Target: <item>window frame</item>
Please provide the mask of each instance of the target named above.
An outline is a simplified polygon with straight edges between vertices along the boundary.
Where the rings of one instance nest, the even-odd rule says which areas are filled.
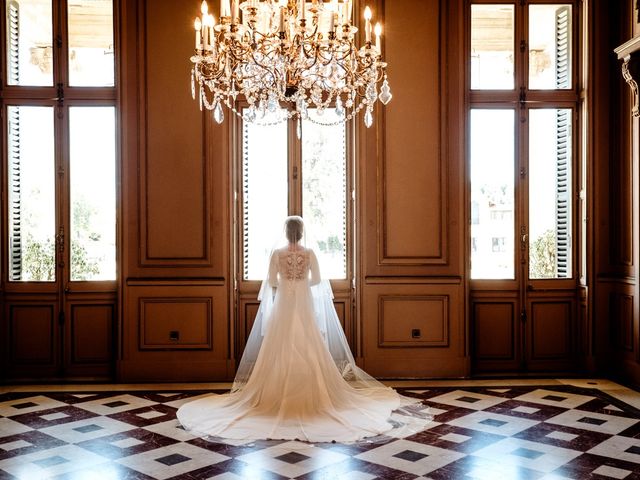
[[[234,198],[232,213],[234,226],[233,246],[234,258],[233,272],[234,270],[236,288],[242,291],[258,291],[261,280],[250,280],[244,278],[244,254],[243,241],[244,237],[243,216],[243,207],[244,203],[243,192],[243,119],[234,114],[231,134],[233,147],[231,151],[231,167],[234,190],[233,194]],[[354,155],[355,147],[355,128],[352,122],[345,122],[345,157],[346,165],[345,169],[346,241],[346,254],[345,279],[329,279],[334,291],[343,291],[352,290],[355,272],[355,249],[354,245],[355,233],[355,198],[356,172]],[[289,215],[302,215],[302,189],[304,174],[302,170],[302,140],[297,138],[298,124],[296,119],[287,119],[288,175],[288,203]],[[244,99],[236,101],[236,107],[239,112],[249,105]]]
[[[54,294],[62,290],[66,293],[96,292],[116,292],[121,273],[120,248],[121,188],[120,183],[121,159],[120,136],[117,129],[120,122],[120,111],[118,103],[118,94],[120,81],[118,64],[119,52],[119,42],[118,1],[111,1],[114,54],[114,86],[69,86],[69,63],[67,2],[52,1],[52,43],[53,57],[52,86],[8,85],[7,42],[3,41],[0,47],[0,56],[4,59],[0,68],[2,88],[0,98],[1,126],[4,134],[0,136],[0,147],[2,151],[2,162],[0,172],[2,202],[0,228],[0,250],[0,284],[6,293],[45,293]],[[57,235],[61,225],[64,229],[64,252],[62,256],[56,253],[56,280],[52,282],[9,281],[8,227],[9,223],[8,194],[8,158],[6,134],[8,125],[7,109],[11,106],[45,106],[54,108],[54,142],[55,196],[56,207],[55,230]],[[116,230],[115,260],[116,264],[116,278],[112,280],[71,281],[70,248],[71,224],[70,220],[69,119],[69,108],[83,106],[105,106],[114,108],[116,129],[114,138],[115,162],[115,173],[114,178],[116,203],[114,207]],[[6,40],[7,31],[6,8],[0,26],[0,36]]]
[[[554,1],[550,0],[524,0],[520,1],[490,0],[467,0],[465,29],[468,35],[465,48],[467,65],[471,62],[471,5],[514,5],[514,88],[510,90],[471,89],[471,68],[467,69],[466,79],[467,105],[467,130],[469,139],[471,130],[470,114],[473,109],[513,109],[515,113],[514,152],[514,195],[516,203],[514,214],[514,279],[469,278],[473,290],[490,290],[517,289],[521,282],[528,284],[530,289],[571,289],[577,286],[582,274],[580,270],[581,245],[579,238],[580,201],[578,197],[581,176],[580,159],[582,155],[579,139],[581,128],[582,89],[580,48],[581,30],[581,6],[579,0]],[[529,278],[529,208],[529,133],[529,110],[540,108],[570,109],[572,113],[571,166],[571,220],[570,233],[572,241],[571,254],[571,275],[567,278],[553,278],[543,279]],[[528,50],[529,28],[529,9],[530,5],[571,5],[571,36],[571,64],[572,72],[570,88],[558,90],[529,89],[529,54]],[[523,255],[520,246],[521,234],[520,229],[524,224],[527,229],[526,251]],[[466,245],[469,259],[472,253],[470,228]],[[466,144],[466,156],[469,169],[471,158],[470,141]],[[467,208],[471,208],[469,191],[469,204]],[[523,261],[527,268],[521,268]]]

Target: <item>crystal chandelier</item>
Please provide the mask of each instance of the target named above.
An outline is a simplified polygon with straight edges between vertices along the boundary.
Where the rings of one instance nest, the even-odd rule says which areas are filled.
[[[202,16],[194,19],[196,53],[192,58],[191,87],[194,100],[197,88],[200,106],[213,111],[214,119],[221,124],[224,119],[223,104],[247,122],[266,123],[266,114],[272,123],[274,117],[281,121],[291,118],[300,120],[308,118],[308,108],[316,108],[315,123],[338,124],[351,120],[364,108],[364,123],[369,128],[373,123],[373,108],[378,98],[385,106],[392,98],[386,72],[386,63],[381,60],[381,24],[376,24],[372,29],[371,10],[367,6],[364,12],[365,43],[358,49],[355,44],[355,35],[358,29],[352,25],[352,0],[311,0],[247,0],[240,4],[237,0],[221,0],[221,20],[216,24],[205,0],[201,6]],[[322,122],[318,118],[328,107],[334,107],[337,120]],[[236,100],[241,94],[249,105],[241,113],[236,107]]]

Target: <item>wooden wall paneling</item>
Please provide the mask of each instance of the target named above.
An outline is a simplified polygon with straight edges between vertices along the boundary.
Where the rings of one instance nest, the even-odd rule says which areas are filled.
[[[198,101],[191,98],[189,85],[191,66],[189,59],[193,52],[193,19],[199,12],[199,4],[188,5],[170,0],[120,0],[122,9],[120,91],[122,127],[123,253],[121,320],[119,335],[118,379],[122,381],[197,381],[229,379],[233,371],[233,325],[231,321],[228,279],[230,274],[229,205],[229,121],[217,126],[208,111],[200,112]],[[178,332],[179,340],[169,339],[170,332]]]
[[[527,326],[525,335],[529,337],[525,344],[527,345],[526,357],[527,371],[573,371],[577,363],[576,348],[577,348],[576,323],[577,306],[575,297],[572,293],[565,295],[558,293],[557,295],[529,294],[527,301]]]
[[[640,253],[640,166],[639,118],[633,115],[636,98],[631,89],[626,85],[624,75],[630,75],[637,82],[639,73],[640,55],[637,48],[640,41],[637,35],[637,5],[630,0],[615,3],[610,19],[614,33],[609,41],[614,43],[611,49],[624,61],[631,60],[626,65],[620,61],[611,68],[612,80],[608,100],[614,107],[611,114],[610,145],[608,156],[596,157],[595,161],[610,165],[609,198],[605,199],[596,207],[595,214],[602,214],[605,200],[610,204],[609,214],[612,218],[610,235],[612,242],[609,263],[600,273],[597,285],[597,322],[602,323],[608,318],[608,353],[606,357],[609,369],[614,376],[631,383],[640,384],[639,324],[640,320],[640,284],[638,278],[638,260]],[[621,73],[621,65],[631,67]]]
[[[394,284],[389,283],[369,284],[365,290],[362,309],[363,363],[367,372],[375,376],[391,378],[440,377],[463,376],[466,371],[463,288],[460,282],[453,281],[449,284],[431,283],[406,283],[399,281]],[[414,339],[414,330],[419,330],[420,337]]]
[[[445,295],[379,295],[378,300],[378,330],[378,347],[449,347],[450,342],[449,331],[449,297]]]
[[[640,340],[639,336],[640,322],[638,316],[637,284],[630,282],[626,284],[611,284],[608,300],[608,315],[610,322],[610,344],[609,367],[613,377],[636,385],[640,384]]]
[[[635,338],[637,330],[637,326],[634,321],[634,297],[633,293],[622,294],[618,292],[610,292],[609,305],[611,328],[611,340],[614,350],[619,354],[624,354],[626,351],[632,353],[636,351]]]
[[[116,352],[115,329],[116,302],[113,294],[106,294],[92,298],[83,297],[83,298],[66,302],[65,309],[66,326],[65,333],[65,373],[76,378],[109,379],[113,378],[113,366]]]
[[[213,309],[212,300],[209,296],[199,297],[142,297],[138,298],[139,306],[139,350],[195,350],[212,348],[212,335]]]
[[[226,148],[220,148],[225,142],[216,142],[215,135],[228,135],[228,123],[213,128],[210,111],[200,112],[197,100],[191,99],[189,83],[191,64],[189,59],[193,53],[193,29],[189,27],[198,11],[197,4],[192,11],[182,3],[169,0],[138,0],[136,13],[127,8],[127,15],[135,15],[135,19],[127,19],[129,49],[135,37],[135,66],[130,56],[124,56],[126,72],[136,67],[137,92],[125,87],[123,92],[125,123],[134,121],[130,111],[134,104],[137,110],[133,128],[138,134],[137,139],[128,138],[124,170],[138,178],[138,182],[127,182],[126,209],[137,211],[128,213],[126,222],[127,278],[143,278],[226,277],[228,253],[225,221],[228,189]]]
[[[186,79],[191,66],[189,60],[192,53],[192,30],[184,28],[192,18],[192,12],[182,4],[166,1],[141,1],[144,6],[145,28],[141,31],[144,56],[141,96],[145,107],[143,127],[140,178],[140,221],[141,265],[169,265],[173,267],[182,262],[210,264],[209,234],[210,230],[208,196],[209,186],[203,138],[203,116],[190,96]],[[185,73],[185,82],[178,82],[175,74],[178,69]]]
[[[463,211],[458,204],[460,185],[456,183],[460,172],[456,155],[451,159],[448,144],[453,132],[449,131],[449,63],[458,60],[448,58],[447,27],[449,2],[435,0],[421,1],[414,0],[405,2],[377,2],[378,12],[382,13],[386,30],[384,49],[391,86],[396,88],[393,100],[385,108],[377,107],[375,126],[368,130],[358,125],[362,143],[365,190],[363,209],[367,218],[363,224],[365,276],[459,274],[463,260],[458,256]],[[415,32],[420,32],[420,40],[416,41]]]
[[[470,298],[471,320],[472,357],[474,372],[498,371],[507,372],[518,371],[522,366],[521,359],[522,341],[520,325],[520,312],[518,294],[515,292],[494,296],[488,291]]]
[[[228,380],[233,377],[233,363],[230,359],[229,316],[227,289],[224,282],[202,281],[195,285],[192,281],[169,281],[162,283],[153,281],[130,281],[125,292],[125,318],[123,336],[124,349],[123,358],[119,363],[121,381],[199,381]],[[173,332],[179,332],[178,340],[172,340]]]
[[[359,175],[359,239],[361,243],[358,271],[358,320],[355,333],[359,361],[370,374],[383,377],[419,377],[462,376],[469,373],[464,294],[464,207],[463,169],[464,161],[464,31],[460,28],[465,2],[436,0],[395,2],[379,0],[375,3],[376,19],[382,14],[385,27],[384,56],[389,65],[389,81],[395,96],[390,104],[376,109],[374,127],[368,130],[358,123],[357,163]]]
[[[43,379],[54,378],[59,375],[61,363],[60,352],[60,328],[58,322],[58,303],[54,300],[23,298],[17,299],[7,298],[4,309],[7,322],[8,347],[7,358],[7,377],[26,379]]]
[[[628,25],[628,1],[606,5],[601,2],[589,2],[589,57],[588,74],[590,94],[587,98],[587,109],[589,113],[589,124],[587,133],[588,161],[591,180],[587,194],[590,198],[591,212],[588,228],[590,241],[587,279],[593,310],[591,321],[592,331],[590,352],[594,370],[605,371],[611,369],[612,353],[610,335],[609,302],[611,293],[619,290],[621,286],[629,280],[632,266],[629,262],[629,239],[624,236],[631,232],[621,225],[621,219],[628,216],[629,209],[625,206],[620,216],[615,210],[621,203],[621,195],[628,197],[628,188],[617,189],[616,179],[626,170],[620,167],[621,158],[626,148],[622,144],[627,133],[621,132],[621,126],[627,122],[630,109],[618,63],[612,53],[613,49],[625,41],[630,33]],[[622,244],[622,255],[615,252]]]

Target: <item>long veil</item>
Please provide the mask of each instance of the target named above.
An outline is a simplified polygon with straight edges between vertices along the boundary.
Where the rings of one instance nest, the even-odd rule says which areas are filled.
[[[383,384],[365,372],[357,366],[333,304],[333,293],[329,280],[322,278],[319,283],[311,286],[316,324],[334,361],[337,368],[341,375],[353,388],[375,388],[384,387]],[[265,332],[273,311],[276,289],[270,272],[263,280],[258,296],[260,304],[257,314],[236,373],[231,392],[239,391],[245,386],[250,377],[255,365],[264,337]],[[305,225],[304,234],[300,242],[302,246],[314,245],[307,225]],[[271,254],[278,248],[287,245],[283,235],[275,244]]]

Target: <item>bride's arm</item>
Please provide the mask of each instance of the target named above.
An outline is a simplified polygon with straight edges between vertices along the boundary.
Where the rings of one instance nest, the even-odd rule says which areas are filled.
[[[310,268],[310,280],[309,282],[311,286],[318,284],[321,280],[321,278],[318,261],[316,256],[313,250],[309,250]]]
[[[278,286],[278,254],[277,250],[274,250],[271,255],[267,280],[268,285],[275,288]]]

